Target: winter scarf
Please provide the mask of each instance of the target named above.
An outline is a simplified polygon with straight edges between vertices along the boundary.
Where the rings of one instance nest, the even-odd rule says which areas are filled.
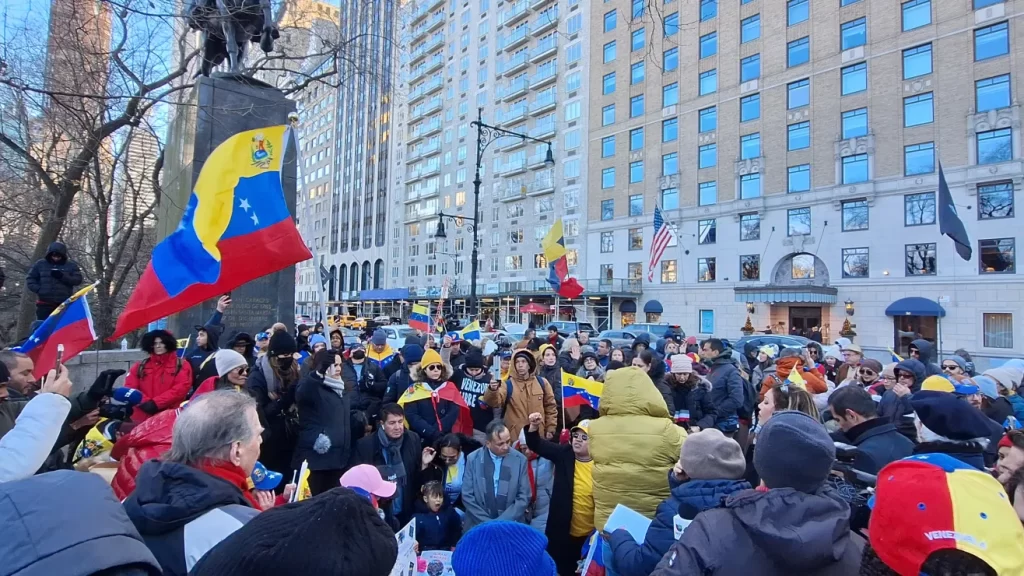
[[[324,377],[323,384],[328,388],[334,392],[340,397],[343,397],[344,389],[345,388],[344,384],[341,380],[325,375]]]
[[[401,505],[408,480],[406,473],[401,451],[401,447],[404,436],[396,440],[389,438],[385,433],[383,425],[377,428],[377,438],[383,450],[385,460],[389,473],[389,480],[396,482],[397,488],[393,501],[393,511],[396,515],[402,512]]]
[[[288,372],[294,376],[288,384],[284,383],[278,376],[270,362],[270,355],[265,355],[260,357],[257,363],[258,368],[262,371],[267,383],[268,394],[271,398],[275,399],[279,398],[286,387],[294,385],[298,378],[298,363],[293,362]]]
[[[205,473],[225,481],[238,488],[253,508],[261,509],[257,501],[248,488],[250,479],[240,467],[229,462],[213,461],[207,460],[199,464],[198,469]]]

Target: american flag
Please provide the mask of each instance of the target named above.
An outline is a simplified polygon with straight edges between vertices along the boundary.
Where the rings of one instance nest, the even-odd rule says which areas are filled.
[[[654,213],[654,233],[651,248],[648,275],[648,281],[653,283],[654,273],[666,249],[675,237],[675,233],[670,226],[666,224],[660,208],[656,206]]]

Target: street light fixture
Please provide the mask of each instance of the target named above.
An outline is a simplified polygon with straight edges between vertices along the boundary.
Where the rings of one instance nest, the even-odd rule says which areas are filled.
[[[748,314],[753,314],[755,311],[755,306],[753,302],[747,302],[746,305],[746,309]]]
[[[847,299],[844,304],[845,304],[845,311],[848,316],[853,316],[855,312],[854,303],[851,299]]]

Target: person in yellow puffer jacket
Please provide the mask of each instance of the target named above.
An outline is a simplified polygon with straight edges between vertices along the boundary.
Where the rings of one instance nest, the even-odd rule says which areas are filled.
[[[652,519],[658,506],[670,493],[667,471],[675,465],[687,432],[674,424],[664,399],[646,373],[638,367],[627,367],[607,373],[599,408],[600,417],[590,421],[589,434],[591,454],[594,460],[593,475],[593,490],[595,505],[595,528],[601,531],[616,505],[620,503]]]

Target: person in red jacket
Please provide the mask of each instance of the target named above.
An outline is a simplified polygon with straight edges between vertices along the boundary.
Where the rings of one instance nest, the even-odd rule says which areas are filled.
[[[191,387],[193,378],[191,365],[176,355],[177,344],[172,334],[164,330],[153,330],[142,336],[141,347],[150,356],[132,366],[126,377],[125,386],[136,389],[143,393],[143,400],[133,412],[133,421],[141,422],[161,411],[178,407],[185,399]]]

